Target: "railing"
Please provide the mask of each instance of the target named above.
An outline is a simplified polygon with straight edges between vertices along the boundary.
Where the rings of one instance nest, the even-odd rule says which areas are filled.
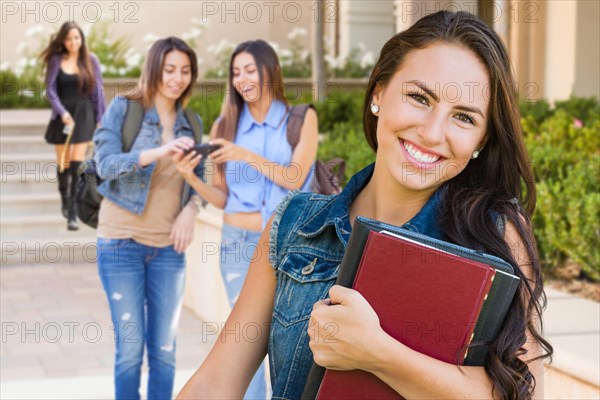
[[[138,82],[137,79],[129,78],[106,78],[104,81],[104,93],[107,103],[118,95],[122,96],[136,92]],[[349,91],[357,89],[365,89],[368,82],[367,78],[357,79],[343,79],[331,79],[327,81],[325,99],[334,97],[338,91]],[[225,94],[227,81],[224,79],[202,79],[194,84],[194,94],[206,95]],[[289,100],[293,101],[296,97],[316,89],[316,84],[310,79],[289,79],[284,84]]]

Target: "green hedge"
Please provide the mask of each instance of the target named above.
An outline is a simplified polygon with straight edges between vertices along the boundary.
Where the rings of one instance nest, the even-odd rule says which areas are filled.
[[[357,91],[345,92],[337,91],[333,93],[323,102],[315,104],[319,123],[319,131],[322,133],[330,132],[336,130],[335,125],[339,123],[350,123],[360,125],[362,120],[362,111],[361,109],[364,95],[364,91],[356,90]],[[224,100],[223,93],[218,93],[207,95],[198,94],[191,97],[188,107],[201,114],[207,133],[219,114]],[[312,102],[312,93],[309,91],[303,91],[298,97],[296,93],[291,93],[288,97],[294,99],[289,103],[293,104],[308,103]]]
[[[600,192],[599,184],[600,168],[600,122],[597,100],[574,98],[564,102],[557,103],[555,109],[548,109],[545,119],[539,121],[532,115],[523,115],[522,122],[526,141],[536,179],[538,202],[534,218],[534,226],[542,261],[546,272],[551,273],[553,269],[571,260],[581,265],[584,276],[596,281],[600,281]]]
[[[45,96],[44,85],[36,79],[24,78],[19,78],[10,70],[0,71],[0,109],[6,109],[23,108],[27,109],[34,108],[49,108],[50,105]]]

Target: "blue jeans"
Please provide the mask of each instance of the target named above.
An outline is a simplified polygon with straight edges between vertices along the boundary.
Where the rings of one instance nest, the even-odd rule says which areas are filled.
[[[172,397],[175,368],[175,338],[181,310],[185,276],[185,256],[174,251],[173,246],[158,248],[140,244],[131,239],[108,239],[98,238],[97,257],[100,277],[109,302],[115,334],[116,347],[115,368],[115,399],[140,399],[139,391],[144,349],[146,347],[149,366],[148,399],[168,399]]]
[[[223,223],[222,233],[221,256],[221,272],[225,286],[230,306],[233,307],[238,297],[247,274],[250,262],[262,232],[246,230]],[[249,386],[244,397],[247,400],[265,399],[268,397],[265,367],[264,361],[258,369]]]

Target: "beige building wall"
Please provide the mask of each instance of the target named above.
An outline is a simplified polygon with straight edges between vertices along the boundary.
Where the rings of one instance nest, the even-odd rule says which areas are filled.
[[[310,49],[310,34],[316,15],[314,1],[143,1],[49,1],[24,2],[18,1],[1,1],[2,19],[0,33],[1,63],[9,63],[13,67],[22,56],[17,51],[21,42],[30,44],[30,51],[37,49],[38,43],[31,37],[26,37],[26,32],[36,26],[56,29],[65,21],[73,19],[81,25],[94,24],[102,17],[111,20],[110,30],[114,38],[125,35],[131,38],[132,47],[143,53],[150,44],[144,39],[149,33],[163,38],[170,35],[179,36],[191,31],[193,17],[207,24],[205,31],[197,40],[198,57],[204,61],[200,66],[202,70],[215,64],[214,56],[206,51],[209,46],[218,44],[223,39],[236,44],[246,40],[262,38],[270,42],[276,42],[281,48],[289,48],[288,34],[296,28],[304,28],[308,34],[302,38],[301,42],[305,48]],[[333,9],[327,25],[338,18],[337,9]]]
[[[467,11],[478,14],[491,23],[507,45],[516,72],[518,88],[523,97],[532,100],[546,97],[550,100],[565,99],[571,95],[600,97],[600,51],[598,39],[600,35],[600,0],[468,0],[452,1],[426,0],[386,0],[370,1],[348,0],[326,0],[325,12],[317,13],[316,0],[205,1],[141,1],[39,1],[33,2],[1,1],[2,21],[0,28],[0,64],[15,66],[21,56],[18,51],[26,42],[29,52],[36,51],[40,43],[31,37],[26,37],[26,32],[35,27],[57,27],[68,18],[84,24],[93,23],[101,17],[112,20],[110,28],[113,36],[129,36],[133,47],[142,53],[148,48],[148,42],[143,40],[149,33],[161,37],[170,35],[181,36],[192,29],[192,18],[207,22],[206,28],[197,41],[201,72],[216,65],[215,55],[207,52],[209,46],[216,45],[224,39],[234,43],[259,38],[276,43],[282,48],[289,48],[288,34],[297,27],[309,33],[301,38],[301,44],[310,51],[312,26],[319,17],[324,21],[325,38],[334,56],[345,54],[361,42],[376,58],[384,42],[395,32],[404,30],[421,17],[442,9]]]
[[[394,9],[394,2],[389,0],[381,1],[354,1],[346,0],[339,2],[340,6],[340,54],[347,54],[354,48],[359,48],[361,43],[364,47],[365,51],[369,51],[373,53],[376,58],[386,40],[390,38],[395,32]]]
[[[581,96],[594,96],[600,99],[600,1],[579,1],[578,4],[576,18],[576,29],[575,68],[575,79],[573,87],[573,92]]]
[[[578,2],[570,0],[554,0],[547,3],[546,43],[548,43],[545,60],[546,69],[545,84],[545,97],[551,101],[558,99],[568,98],[574,90],[576,67],[577,10]]]

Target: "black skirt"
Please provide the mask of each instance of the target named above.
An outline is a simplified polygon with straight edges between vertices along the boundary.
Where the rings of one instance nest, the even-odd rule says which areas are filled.
[[[75,123],[75,128],[70,143],[83,143],[91,141],[96,125],[94,108],[91,100],[87,95],[79,93],[77,75],[64,73],[61,67],[57,77],[57,94],[62,104],[71,115]],[[46,142],[50,144],[64,144],[68,135],[63,134],[64,124],[60,115],[57,115],[49,124],[46,131],[45,138]]]

